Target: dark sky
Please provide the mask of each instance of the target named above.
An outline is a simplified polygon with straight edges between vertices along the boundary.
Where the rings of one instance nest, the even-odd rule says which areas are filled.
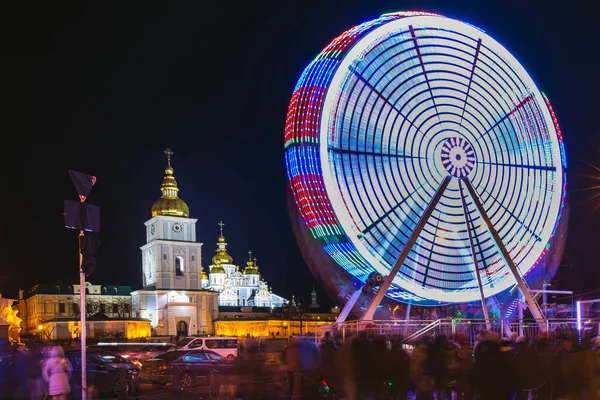
[[[273,1],[264,0],[251,2],[118,2],[56,1],[1,10],[0,53],[0,130],[3,140],[0,209],[0,293],[9,298],[38,282],[78,282],[76,233],[62,226],[63,199],[78,199],[67,172],[70,168],[99,177],[88,201],[102,208],[101,250],[98,269],[91,282],[141,286],[141,247],[145,241],[143,222],[150,218],[151,205],[158,197],[165,161],[162,151],[167,146],[175,152],[173,163],[181,194],[197,223],[197,239],[204,243],[204,266],[214,253],[219,221],[223,219],[230,252],[236,263],[243,264],[250,248],[258,258],[261,271],[276,293],[286,296],[307,297],[314,281],[297,247],[286,210],[286,176],[283,147],[283,131],[289,98],[303,69],[327,43],[343,31],[386,12],[402,10],[428,10],[466,21],[486,30],[518,58],[552,102],[566,139],[572,212],[561,285],[587,291],[600,287],[598,260],[600,210],[592,211],[596,202],[586,200],[593,192],[578,191],[594,182],[578,175],[594,172],[583,160],[600,166],[600,134],[597,121],[600,108],[600,27],[592,2],[574,1],[562,4],[545,0],[433,2],[335,0]]]

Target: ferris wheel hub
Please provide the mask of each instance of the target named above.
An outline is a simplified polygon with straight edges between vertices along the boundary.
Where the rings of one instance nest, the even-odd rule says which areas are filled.
[[[453,138],[447,139],[441,148],[441,155],[442,163],[449,174],[458,178],[465,178],[473,170],[475,163],[475,155],[472,147],[464,138]]]

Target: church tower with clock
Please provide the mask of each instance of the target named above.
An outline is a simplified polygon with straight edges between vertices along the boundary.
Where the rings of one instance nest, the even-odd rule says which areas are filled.
[[[189,218],[189,209],[187,205],[178,195],[179,190],[174,175],[174,170],[171,164],[171,151],[167,148],[167,165],[161,187],[162,196],[152,205],[152,218],[145,223],[146,229],[147,244],[142,247],[143,287],[149,287],[175,289],[201,289],[202,270],[201,263],[201,243],[196,242],[196,219]]]
[[[203,289],[201,284],[208,279],[202,267],[201,260],[201,251],[202,243],[196,242],[196,219],[189,217],[189,207],[179,196],[179,190],[171,163],[172,150],[166,149],[167,164],[161,186],[161,197],[153,203],[151,214],[152,218],[145,222],[146,236],[146,244],[141,247],[142,255],[142,289],[132,293],[133,307],[139,317],[150,319],[154,335],[173,335],[182,336],[203,333],[212,333],[212,321],[218,312],[218,293]]]

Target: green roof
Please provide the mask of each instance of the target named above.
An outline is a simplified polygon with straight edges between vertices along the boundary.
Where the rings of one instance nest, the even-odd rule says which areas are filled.
[[[73,285],[61,284],[52,284],[44,283],[42,284],[38,284],[27,290],[24,297],[27,298],[31,297],[37,294],[49,294],[54,295],[59,294],[74,295],[73,290]],[[93,295],[114,295],[129,296],[132,291],[132,286],[101,285],[101,290],[100,294],[90,294]]]

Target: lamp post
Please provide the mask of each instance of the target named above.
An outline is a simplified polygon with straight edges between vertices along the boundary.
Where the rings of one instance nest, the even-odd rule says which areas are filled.
[[[43,341],[42,333],[43,329],[43,325],[41,324],[40,323],[37,327],[39,335],[39,338],[40,342]]]
[[[288,337],[287,336],[287,325],[288,325],[287,321],[285,321],[283,322],[284,336]]]

